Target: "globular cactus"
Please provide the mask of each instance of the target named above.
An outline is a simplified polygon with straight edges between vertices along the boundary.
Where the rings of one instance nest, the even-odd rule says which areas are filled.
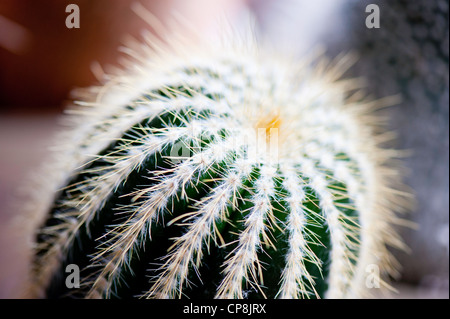
[[[394,189],[398,171],[389,166],[396,152],[379,146],[391,136],[379,129],[380,121],[373,111],[384,101],[367,101],[359,91],[360,81],[339,79],[352,60],[348,54],[330,62],[300,62],[259,49],[246,37],[243,45],[225,43],[221,45],[189,44],[177,37],[165,44],[147,34],[148,43],[128,51],[131,57],[126,70],[108,78],[104,86],[87,89],[68,119],[74,127],[61,135],[63,147],[44,179],[51,192],[40,196],[38,209],[49,210],[37,233],[31,285],[36,297],[127,298],[131,297],[164,298],[193,297],[222,298],[337,298],[366,296],[368,268],[373,265],[382,274],[395,272],[387,246],[402,247],[401,243],[392,226],[396,219],[394,212],[400,205],[400,191]],[[81,270],[81,287],[71,290],[65,285],[66,267],[75,263]]]

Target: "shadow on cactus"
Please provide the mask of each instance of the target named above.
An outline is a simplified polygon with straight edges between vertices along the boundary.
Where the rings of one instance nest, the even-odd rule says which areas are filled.
[[[329,298],[364,297],[369,295],[368,269],[377,269],[375,285],[382,288],[389,285],[382,279],[395,273],[395,263],[387,248],[391,246],[400,248],[404,246],[394,231],[397,215],[406,200],[401,190],[395,162],[397,151],[381,147],[393,134],[384,132],[375,110],[391,100],[368,101],[361,92],[361,80],[340,78],[353,61],[352,55],[344,55],[331,62],[301,62],[258,49],[250,37],[230,38],[219,45],[177,37],[169,43],[163,43],[148,33],[143,45],[135,44],[126,50],[130,57],[125,70],[106,78],[103,86],[84,90],[66,120],[71,126],[57,137],[61,145],[46,175],[35,209],[45,213],[37,232],[31,286],[33,296],[52,298],[68,297],[81,298],[194,298]],[[72,263],[80,268],[80,288],[67,288],[65,268]]]

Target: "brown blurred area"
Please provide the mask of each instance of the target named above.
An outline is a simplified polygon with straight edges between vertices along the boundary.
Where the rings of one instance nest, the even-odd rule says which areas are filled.
[[[126,35],[138,36],[141,29],[145,27],[145,22],[136,16],[130,7],[133,0],[112,1],[108,0],[43,0],[39,1],[27,0],[1,0],[0,5],[0,91],[0,114],[39,113],[60,112],[73,87],[82,87],[94,84],[96,80],[90,66],[95,60],[102,66],[116,63],[118,53],[117,49]],[[66,7],[70,4],[78,4],[80,11],[80,28],[67,28],[65,24],[66,17],[71,13],[66,13]],[[156,17],[161,17],[172,1],[153,1],[146,0],[141,1]]]

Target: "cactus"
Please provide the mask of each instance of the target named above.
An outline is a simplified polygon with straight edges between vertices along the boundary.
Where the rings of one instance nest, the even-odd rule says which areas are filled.
[[[85,90],[67,118],[72,127],[59,136],[64,146],[44,177],[49,194],[40,195],[40,209],[47,210],[36,235],[31,288],[36,297],[110,298],[170,298],[193,297],[220,298],[338,298],[367,296],[367,267],[375,264],[381,275],[395,273],[395,263],[387,246],[403,247],[393,228],[402,199],[397,186],[397,170],[391,165],[397,152],[380,146],[392,135],[379,129],[382,122],[374,112],[387,100],[369,101],[361,94],[359,79],[340,79],[353,60],[350,55],[344,55],[331,62],[301,62],[258,49],[247,37],[245,45],[188,44],[181,38],[164,44],[147,34],[147,44],[126,51],[131,55],[126,69],[108,77],[105,85]],[[66,267],[72,263],[81,268],[81,287],[70,290],[65,284]],[[389,286],[383,279],[379,285]]]

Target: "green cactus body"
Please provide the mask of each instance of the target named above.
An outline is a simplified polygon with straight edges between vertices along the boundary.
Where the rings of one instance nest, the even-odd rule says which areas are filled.
[[[104,86],[86,91],[70,119],[74,128],[64,133],[65,147],[47,175],[50,187],[56,190],[39,206],[48,211],[37,233],[32,285],[35,295],[40,297],[121,298],[139,297],[154,298],[202,297],[211,298],[337,298],[365,296],[367,292],[367,266],[380,266],[380,274],[391,271],[391,259],[386,245],[402,246],[391,227],[398,192],[390,189],[391,181],[397,174],[387,164],[394,153],[379,146],[386,136],[377,132],[377,117],[372,113],[377,102],[361,101],[357,80],[338,80],[350,62],[348,55],[331,63],[302,64],[256,50],[249,44],[246,48],[178,45],[175,49],[148,52],[129,54],[135,57],[127,71],[111,78]],[[81,268],[81,288],[72,290],[65,286],[66,267],[74,263]]]

